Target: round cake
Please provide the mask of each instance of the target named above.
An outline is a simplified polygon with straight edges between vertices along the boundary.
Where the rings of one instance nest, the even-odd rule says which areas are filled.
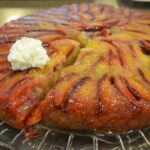
[[[141,12],[124,8],[113,8],[112,6],[96,3],[88,3],[84,4],[79,4],[65,5],[61,7],[44,10],[34,14],[23,17],[17,20],[12,21],[0,27],[0,119],[5,121],[14,127],[27,129],[38,122],[47,126],[54,125],[64,128],[70,129],[93,130],[105,133],[109,131],[117,133],[120,133],[149,126],[150,124],[150,32],[150,13],[146,12]],[[38,39],[42,41],[42,45],[46,49],[51,61],[42,69],[33,68],[22,71],[13,71],[10,64],[7,59],[8,54],[11,47],[16,41],[23,37],[30,37]]]

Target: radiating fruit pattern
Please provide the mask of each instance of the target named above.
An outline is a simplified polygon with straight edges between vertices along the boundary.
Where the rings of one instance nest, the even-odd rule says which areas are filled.
[[[108,5],[93,3],[79,4],[66,5],[56,8],[52,8],[35,13],[10,22],[0,27],[0,119],[5,121],[14,127],[28,129],[33,125],[39,122],[47,126],[54,125],[71,129],[94,130],[104,133],[110,131],[118,133],[145,127],[150,125],[150,33],[150,13],[146,12],[141,12],[124,8],[114,8]],[[14,42],[24,36],[40,39],[51,60],[44,69],[38,69],[34,68],[23,71],[13,71],[10,64],[7,60],[7,56],[10,48]],[[27,136],[32,137],[32,134],[27,133]]]

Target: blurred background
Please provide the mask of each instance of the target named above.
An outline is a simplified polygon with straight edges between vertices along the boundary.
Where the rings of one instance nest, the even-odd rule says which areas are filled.
[[[149,11],[150,9],[150,0],[75,0],[77,1],[73,0],[0,0],[0,25],[4,24],[5,23],[18,18],[25,15],[30,14],[39,10],[46,8],[54,7],[63,5],[64,4],[77,3],[92,2],[96,2],[100,3],[109,4],[115,7],[119,7],[121,6],[128,7],[136,9],[140,9],[144,11]]]

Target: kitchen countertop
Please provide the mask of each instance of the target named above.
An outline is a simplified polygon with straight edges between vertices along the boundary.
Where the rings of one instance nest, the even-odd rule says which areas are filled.
[[[105,4],[109,4],[115,7],[123,6],[130,7],[135,6],[133,2],[131,2],[131,0],[95,0],[75,0],[77,1],[71,0],[65,0],[59,1],[61,0],[27,0],[0,0],[0,15],[1,13],[0,25],[4,24],[5,23],[23,16],[27,15],[45,8],[55,7],[60,6],[64,4],[76,3],[93,2],[99,2]],[[146,5],[144,4],[142,9],[148,7],[147,3]],[[136,8],[140,8],[141,6],[141,4],[138,4]],[[128,2],[128,3],[125,2],[129,1]]]

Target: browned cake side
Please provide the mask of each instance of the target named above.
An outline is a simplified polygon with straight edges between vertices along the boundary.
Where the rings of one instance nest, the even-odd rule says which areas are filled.
[[[54,124],[65,128],[84,129],[95,129],[102,132],[110,131],[121,132],[144,127],[150,125],[150,121],[149,117],[150,111],[150,24],[150,14],[122,8],[116,9],[110,6],[93,3],[76,5],[78,4],[67,5],[57,8],[53,8],[30,15],[11,22],[0,27],[0,117],[1,119],[18,128],[23,128],[34,124],[40,121],[47,125]],[[24,36],[37,38],[42,40],[43,44],[47,50],[50,57],[53,58],[51,63],[46,66],[43,70],[33,69],[21,72],[15,72],[11,70],[10,65],[7,61],[7,55],[12,44],[19,38]],[[79,53],[79,42],[81,47]]]

